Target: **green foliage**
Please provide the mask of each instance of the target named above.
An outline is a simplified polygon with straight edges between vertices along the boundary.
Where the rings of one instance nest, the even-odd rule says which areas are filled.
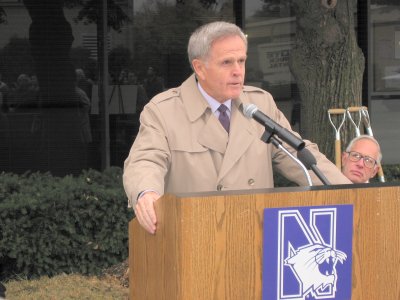
[[[122,173],[120,168],[111,168],[102,173],[94,170],[84,171],[79,177],[67,176],[62,178],[54,177],[48,173],[35,173],[18,176],[14,174],[4,173],[0,174],[0,263],[2,267],[0,277],[9,277],[14,274],[30,278],[43,275],[52,276],[63,272],[67,273],[98,274],[101,270],[124,260],[128,255],[128,222],[133,216],[133,212],[127,208],[126,198],[122,185]]]
[[[121,6],[117,4],[115,0],[107,0],[107,22],[108,26],[118,32],[121,32],[122,27],[126,24],[131,22],[130,18],[125,12]],[[80,2],[83,6],[75,20],[76,22],[83,21],[85,25],[94,23],[96,24],[100,24],[99,15],[99,3],[102,3],[97,0],[90,0],[86,1],[74,1],[76,2]],[[73,5],[70,0],[65,2],[69,2]]]
[[[384,165],[382,166],[385,179],[386,182],[391,182],[400,181],[400,165],[396,164],[398,165]],[[379,182],[378,177],[379,176],[375,176],[370,182]]]

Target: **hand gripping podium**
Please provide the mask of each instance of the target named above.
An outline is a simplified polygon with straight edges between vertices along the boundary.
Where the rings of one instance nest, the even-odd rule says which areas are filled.
[[[144,231],[134,218],[129,225],[129,265],[130,269],[129,288],[130,299],[154,299],[158,300],[185,299],[212,299],[247,300],[262,299],[263,241],[263,213],[265,208],[277,208],[311,206],[323,206],[349,204],[353,206],[353,226],[352,230],[351,299],[383,299],[394,300],[400,298],[400,185],[380,184],[298,188],[281,188],[251,191],[245,191],[176,195],[165,195],[155,203],[158,220],[158,229],[154,236]]]

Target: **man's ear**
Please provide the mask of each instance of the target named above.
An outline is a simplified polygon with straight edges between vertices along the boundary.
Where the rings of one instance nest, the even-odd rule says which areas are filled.
[[[343,168],[344,162],[347,158],[347,153],[346,152],[342,152],[341,161],[341,165]]]
[[[205,69],[205,64],[202,60],[198,59],[194,59],[192,62],[192,66],[196,74],[199,79],[204,80],[205,76],[204,67]]]
[[[374,167],[374,169],[372,173],[370,178],[373,178],[377,173],[380,167],[380,166],[376,164]]]

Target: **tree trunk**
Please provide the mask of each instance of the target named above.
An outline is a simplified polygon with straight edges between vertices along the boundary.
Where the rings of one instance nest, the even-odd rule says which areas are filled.
[[[40,98],[37,108],[39,115],[37,126],[39,144],[36,148],[37,154],[33,159],[39,166],[39,170],[51,171],[53,175],[62,176],[69,174],[79,174],[82,169],[86,168],[87,160],[87,146],[91,139],[91,132],[89,118],[89,100],[86,95],[76,88],[76,76],[70,53],[72,45],[74,39],[71,26],[65,17],[63,9],[64,0],[24,0],[24,4],[27,9],[32,20],[29,30],[29,38],[31,54],[34,62],[34,68],[38,79]]]
[[[301,132],[304,137],[317,143],[320,149],[324,153],[333,161],[334,155],[334,147],[335,131],[328,118],[328,110],[332,108],[346,108],[352,106],[361,106],[362,88],[362,81],[365,63],[363,54],[357,44],[354,17],[357,7],[357,0],[296,0],[297,31],[294,48],[291,56],[290,67],[298,85],[301,99]],[[353,136],[349,122],[345,122],[341,134],[345,145]],[[337,127],[339,116],[332,116],[332,120]]]
[[[74,99],[75,73],[70,54],[72,43],[74,39],[71,27],[64,15],[63,8],[64,0],[24,0],[24,4],[27,9],[32,20],[29,31],[29,40],[31,48],[31,54],[34,61],[35,70],[39,83],[42,106],[62,106]]]

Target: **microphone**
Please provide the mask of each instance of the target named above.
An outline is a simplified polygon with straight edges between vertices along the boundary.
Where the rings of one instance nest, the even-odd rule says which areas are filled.
[[[298,151],[305,147],[305,142],[296,136],[285,128],[281,126],[266,115],[258,109],[256,105],[252,104],[245,104],[241,104],[243,114],[248,118],[252,118],[265,127],[267,131],[271,134],[275,134],[292,147]]]
[[[315,158],[311,152],[306,148],[301,149],[303,150],[298,151],[297,156],[297,157],[304,165],[308,170],[312,169],[317,176],[324,184],[324,185],[328,185],[332,184],[329,181],[319,169],[317,166],[317,163]]]

